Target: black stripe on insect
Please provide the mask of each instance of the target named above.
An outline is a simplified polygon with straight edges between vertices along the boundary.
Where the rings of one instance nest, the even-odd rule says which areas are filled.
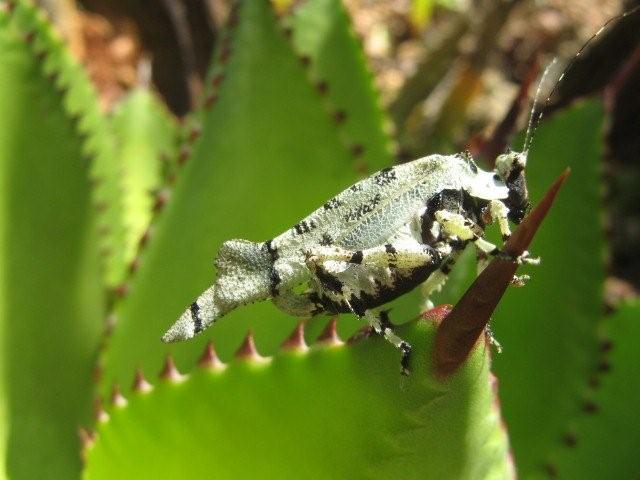
[[[317,227],[317,225],[313,220],[305,221],[307,220],[302,220],[302,221],[295,225],[294,225],[293,229],[295,230],[296,234],[301,235],[309,232]]]

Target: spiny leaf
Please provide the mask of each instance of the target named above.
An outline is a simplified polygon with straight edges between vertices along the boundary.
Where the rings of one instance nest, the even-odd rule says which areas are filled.
[[[596,390],[582,400],[583,413],[569,426],[563,437],[564,445],[559,447],[550,457],[547,470],[554,473],[557,478],[573,479],[578,478],[586,480],[608,478],[635,480],[640,474],[640,459],[637,454],[637,447],[640,442],[640,423],[638,419],[638,406],[640,402],[640,383],[636,380],[640,358],[637,342],[640,337],[640,303],[636,300],[623,306],[613,315],[604,321],[607,339],[601,344],[605,351],[605,357],[600,366],[601,374],[590,382]]]
[[[63,105],[68,113],[77,123],[78,133],[83,140],[82,147],[83,154],[91,160],[90,174],[93,184],[92,201],[100,214],[98,218],[99,241],[103,259],[104,278],[107,285],[113,287],[121,281],[126,272],[125,247],[126,233],[122,217],[123,213],[121,202],[122,193],[121,173],[115,153],[114,138],[104,115],[100,110],[95,89],[84,70],[73,57],[39,10],[32,7],[28,0],[18,0],[12,12],[13,22],[24,32],[33,32],[31,41],[34,53],[38,56],[45,74],[63,94]]]
[[[118,322],[105,357],[105,385],[129,377],[135,367],[154,368],[169,350],[173,351],[178,366],[192,365],[208,338],[215,336],[222,358],[227,358],[250,324],[256,333],[256,341],[263,351],[271,352],[295,323],[295,319],[277,312],[272,305],[264,303],[242,308],[219,321],[217,325],[194,341],[168,346],[160,343],[160,337],[191,301],[214,280],[212,264],[218,248],[224,240],[240,236],[255,241],[273,238],[357,178],[353,160],[340,142],[336,126],[327,115],[319,95],[308,82],[303,68],[286,41],[267,2],[248,1],[231,16],[232,31],[220,39],[221,48],[214,56],[220,63],[214,67],[201,115],[201,136],[191,145],[192,151],[182,170],[170,200],[153,228],[153,236],[141,259],[140,268],[131,285],[130,294],[117,312]]]
[[[300,340],[302,333],[298,328],[280,352],[271,358],[259,358],[249,342],[245,342],[237,358],[223,368],[208,349],[199,369],[185,377],[175,373],[170,362],[165,368],[161,381],[148,390],[127,395],[126,406],[110,408],[107,421],[99,424],[95,444],[85,452],[87,457],[86,480],[109,478],[311,478],[442,479],[514,478],[506,439],[492,389],[487,348],[478,346],[462,369],[445,383],[434,379],[430,359],[435,327],[432,322],[422,321],[403,326],[398,332],[415,346],[410,378],[399,376],[398,352],[380,337],[366,338],[348,346],[336,340],[308,347]],[[116,394],[120,406],[125,402]]]
[[[366,61],[360,45],[352,29],[348,15],[341,0],[304,0],[295,6],[293,13],[283,20],[292,29],[292,42],[295,49],[300,55],[309,60],[310,73],[318,89],[331,102],[335,121],[339,123],[344,133],[344,139],[354,151],[361,152],[360,159],[370,173],[394,163],[390,150],[391,142],[385,131],[386,120],[379,104],[379,99],[373,85],[373,78],[366,65]]]
[[[600,192],[600,131],[603,110],[597,101],[575,107],[558,115],[539,128],[526,168],[531,200],[538,199],[560,169],[570,166],[573,172],[531,247],[531,254],[542,257],[542,264],[531,271],[531,281],[523,288],[509,290],[498,307],[492,324],[497,338],[504,347],[503,353],[495,357],[495,371],[501,382],[501,402],[513,444],[519,472],[523,477],[540,469],[550,449],[564,433],[568,420],[580,412],[580,396],[589,373],[595,362],[596,342],[596,325],[602,312],[603,258],[602,235],[599,216]]]
[[[78,424],[90,421],[91,371],[103,314],[103,301],[95,234],[95,219],[91,206],[87,164],[80,135],[85,127],[74,105],[84,94],[84,84],[74,76],[76,65],[67,62],[68,57],[45,23],[31,7],[21,2],[13,2],[9,13],[0,11],[0,166],[0,360],[2,366],[1,439],[3,464],[0,469],[14,479],[53,478],[77,478],[80,470],[77,431]]]
[[[114,134],[117,140],[117,151],[118,163],[122,173],[122,189],[123,220],[127,235],[124,247],[124,261],[135,269],[135,264],[131,264],[137,252],[139,241],[150,222],[157,196],[162,194],[161,188],[165,182],[163,178],[163,159],[172,159],[176,156],[177,134],[177,125],[166,109],[148,89],[140,88],[130,93],[118,106],[112,118]]]

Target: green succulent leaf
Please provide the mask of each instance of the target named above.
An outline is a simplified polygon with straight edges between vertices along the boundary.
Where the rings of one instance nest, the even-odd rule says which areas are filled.
[[[640,335],[640,303],[636,300],[623,306],[604,322],[607,338],[603,345],[606,351],[606,359],[603,363],[604,369],[600,376],[593,379],[592,386],[597,389],[586,397],[582,405],[583,414],[570,425],[565,433],[564,444],[552,454],[547,468],[559,478],[573,479],[578,478],[586,480],[608,478],[635,480],[640,476],[640,459],[637,454],[637,447],[640,442],[640,424],[638,420],[638,406],[640,402],[640,385],[637,380],[640,355],[636,342]]]
[[[596,101],[577,106],[555,116],[540,127],[531,150],[527,167],[527,176],[531,200],[535,202],[542,196],[547,185],[568,165],[572,172],[549,215],[532,244],[531,253],[542,258],[541,266],[527,268],[532,280],[522,289],[510,288],[496,311],[492,324],[497,338],[504,347],[503,353],[495,358],[495,372],[500,381],[500,399],[512,441],[519,474],[524,477],[543,468],[544,460],[565,432],[568,421],[580,411],[580,397],[596,359],[597,347],[596,328],[601,316],[604,272],[602,231],[600,223],[600,168],[602,108]]]
[[[90,174],[94,187],[92,191],[92,200],[100,213],[98,221],[99,242],[103,260],[104,281],[112,287],[121,282],[126,272],[125,245],[126,237],[122,209],[121,171],[118,167],[113,135],[108,122],[100,109],[95,89],[83,68],[72,56],[65,44],[59,39],[39,9],[32,7],[30,0],[18,0],[11,12],[12,22],[25,35],[35,32],[29,39],[33,53],[41,64],[42,74],[64,94],[61,101],[67,113],[76,123],[77,132],[82,138],[82,152],[84,156],[91,159]]]
[[[124,247],[124,261],[128,264],[134,260],[141,237],[151,221],[153,212],[156,194],[165,184],[163,163],[176,156],[178,133],[177,123],[164,106],[150,90],[141,87],[131,92],[118,106],[113,115],[112,121],[114,134],[117,141],[116,150],[122,182],[122,192],[123,220],[127,236]]]
[[[373,82],[372,75],[368,69],[362,49],[352,29],[349,17],[341,0],[304,0],[295,7],[292,14],[285,18],[285,23],[292,29],[292,42],[295,49],[303,58],[308,58],[310,73],[319,91],[327,96],[331,104],[335,120],[341,124],[345,140],[354,151],[358,152],[362,149],[360,159],[370,173],[393,163],[390,138],[385,132],[385,120]]]
[[[198,339],[178,345],[163,345],[159,338],[191,301],[213,281],[213,260],[222,241],[235,237],[258,241],[276,236],[357,178],[355,162],[341,143],[337,127],[323,107],[322,100],[307,78],[304,70],[281,31],[268,2],[244,2],[231,17],[232,29],[221,38],[202,112],[191,120],[201,122],[198,139],[182,148],[192,152],[181,171],[170,200],[153,228],[153,236],[141,259],[140,268],[130,287],[130,293],[116,313],[117,324],[104,359],[103,392],[109,388],[112,382],[130,378],[133,368],[153,369],[169,351],[173,352],[179,367],[191,366],[209,337],[215,337],[222,358],[227,358],[249,328],[254,329],[259,348],[267,353],[273,351],[295,323],[295,319],[280,313],[269,303],[256,304],[231,313]]]
[[[101,278],[87,161],[81,134],[92,120],[90,111],[85,118],[79,108],[83,95],[91,95],[82,76],[76,78],[77,67],[36,11],[25,2],[13,2],[9,11],[0,11],[0,168],[0,368],[2,375],[0,387],[0,431],[3,463],[0,473],[14,479],[52,478],[77,478],[80,471],[78,425],[89,422],[91,406],[91,372],[104,315]]]
[[[493,392],[487,348],[481,343],[458,373],[444,382],[434,379],[431,369],[431,349],[436,326],[428,320],[404,325],[398,332],[414,345],[413,372],[409,378],[399,375],[398,352],[380,337],[365,338],[350,345],[334,343],[287,349],[268,359],[245,358],[233,360],[223,368],[196,369],[186,379],[162,380],[149,392],[129,394],[126,406],[114,406],[109,412],[109,419],[98,425],[96,443],[87,450],[86,480],[121,478],[297,478],[324,479],[345,478],[462,479],[513,478],[506,435],[502,427]]]

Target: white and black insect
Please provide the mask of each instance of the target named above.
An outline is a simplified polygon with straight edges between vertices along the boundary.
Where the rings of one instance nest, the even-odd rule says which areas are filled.
[[[496,220],[504,239],[510,235],[509,220],[517,224],[521,221],[529,205],[525,176],[526,152],[522,153],[510,152],[497,157],[495,171],[484,171],[477,166],[469,154],[447,155],[432,155],[404,164],[384,169],[352,185],[278,237],[259,244],[245,240],[229,240],[220,247],[216,263],[218,275],[214,284],[198,297],[162,338],[167,343],[192,337],[238,306],[269,298],[284,312],[297,317],[311,317],[319,314],[356,313],[402,352],[402,372],[407,374],[411,346],[394,334],[393,328],[381,306],[424,283],[427,295],[441,287],[458,256],[469,242],[474,242],[480,259],[504,253],[483,237],[486,225]],[[513,261],[536,263],[536,259],[524,256]]]

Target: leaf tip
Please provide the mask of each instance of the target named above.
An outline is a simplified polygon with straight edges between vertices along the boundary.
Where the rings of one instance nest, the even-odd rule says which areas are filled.
[[[588,414],[594,414],[598,412],[599,408],[597,404],[595,402],[591,401],[586,401],[585,403],[584,401],[582,408],[583,412],[587,413]]]
[[[127,399],[123,396],[119,385],[116,383],[113,387],[111,393],[110,399],[110,403],[112,406],[121,408],[127,405]]]
[[[261,356],[257,350],[253,333],[250,329],[243,342],[235,353],[235,358],[246,361],[251,361],[257,363],[262,363],[268,360],[268,358]]]
[[[308,350],[308,347],[305,341],[304,332],[305,334],[304,326],[304,322],[300,321],[296,326],[291,334],[281,345],[281,349],[287,351],[291,351],[304,352]]]
[[[349,149],[350,152],[352,156],[356,158],[361,157],[364,153],[364,147],[362,144],[356,143],[358,144],[353,144]]]
[[[141,368],[138,368],[135,373],[132,388],[133,391],[137,393],[146,393],[151,391],[153,387],[146,379],[143,373]]]
[[[557,478],[558,474],[557,469],[554,464],[548,463],[543,466],[543,469],[546,474],[549,478]]]
[[[578,441],[577,437],[574,433],[570,432],[563,434],[562,440],[563,444],[568,447],[572,448],[576,446]]]
[[[200,368],[207,370],[217,371],[225,368],[225,364],[220,360],[218,356],[212,341],[209,341],[205,347],[205,348],[197,363]]]
[[[219,98],[217,92],[210,92],[210,93],[206,95],[204,102],[204,107],[205,109],[209,109],[214,106],[218,99]]]
[[[179,372],[176,366],[173,358],[171,354],[167,354],[164,365],[159,375],[159,379],[174,383],[178,383],[184,380],[185,376]]]
[[[202,125],[198,124],[193,124],[189,130],[187,139],[188,143],[193,144],[201,135],[203,130]]]
[[[343,345],[344,343],[339,336],[337,330],[337,317],[333,317],[326,326],[318,338],[317,337],[316,343],[320,343],[325,345],[329,345],[336,346]]]
[[[336,110],[333,114],[333,118],[336,124],[340,124],[344,123],[347,117],[346,111],[338,109],[340,110]]]
[[[136,255],[131,261],[128,268],[129,274],[132,275],[136,273],[139,269],[140,265],[140,259],[139,255]]]
[[[80,441],[81,453],[82,460],[86,462],[86,455],[88,450],[95,444],[96,438],[96,434],[92,431],[83,427],[78,427],[78,437]]]
[[[221,65],[227,63],[231,55],[232,51],[229,41],[223,41],[221,45],[221,47],[218,59]],[[228,36],[227,38],[224,40],[228,40]]]
[[[211,81],[211,85],[216,88],[219,88],[225,78],[225,74],[222,72],[217,74],[213,77]]]
[[[153,227],[149,226],[144,232],[140,238],[138,247],[141,249],[145,247],[151,238],[153,234]]]
[[[109,416],[105,409],[104,410],[102,398],[98,396],[94,401],[94,418],[96,422],[100,423],[104,423],[109,420]]]
[[[124,298],[128,295],[130,286],[127,282],[124,282],[119,285],[115,287],[114,292],[115,296],[120,299]]]
[[[153,210],[156,213],[160,212],[168,202],[170,198],[170,191],[165,188],[157,191],[155,195]]]
[[[324,79],[316,83],[316,88],[319,94],[324,95],[328,94],[329,88],[329,84]]]

